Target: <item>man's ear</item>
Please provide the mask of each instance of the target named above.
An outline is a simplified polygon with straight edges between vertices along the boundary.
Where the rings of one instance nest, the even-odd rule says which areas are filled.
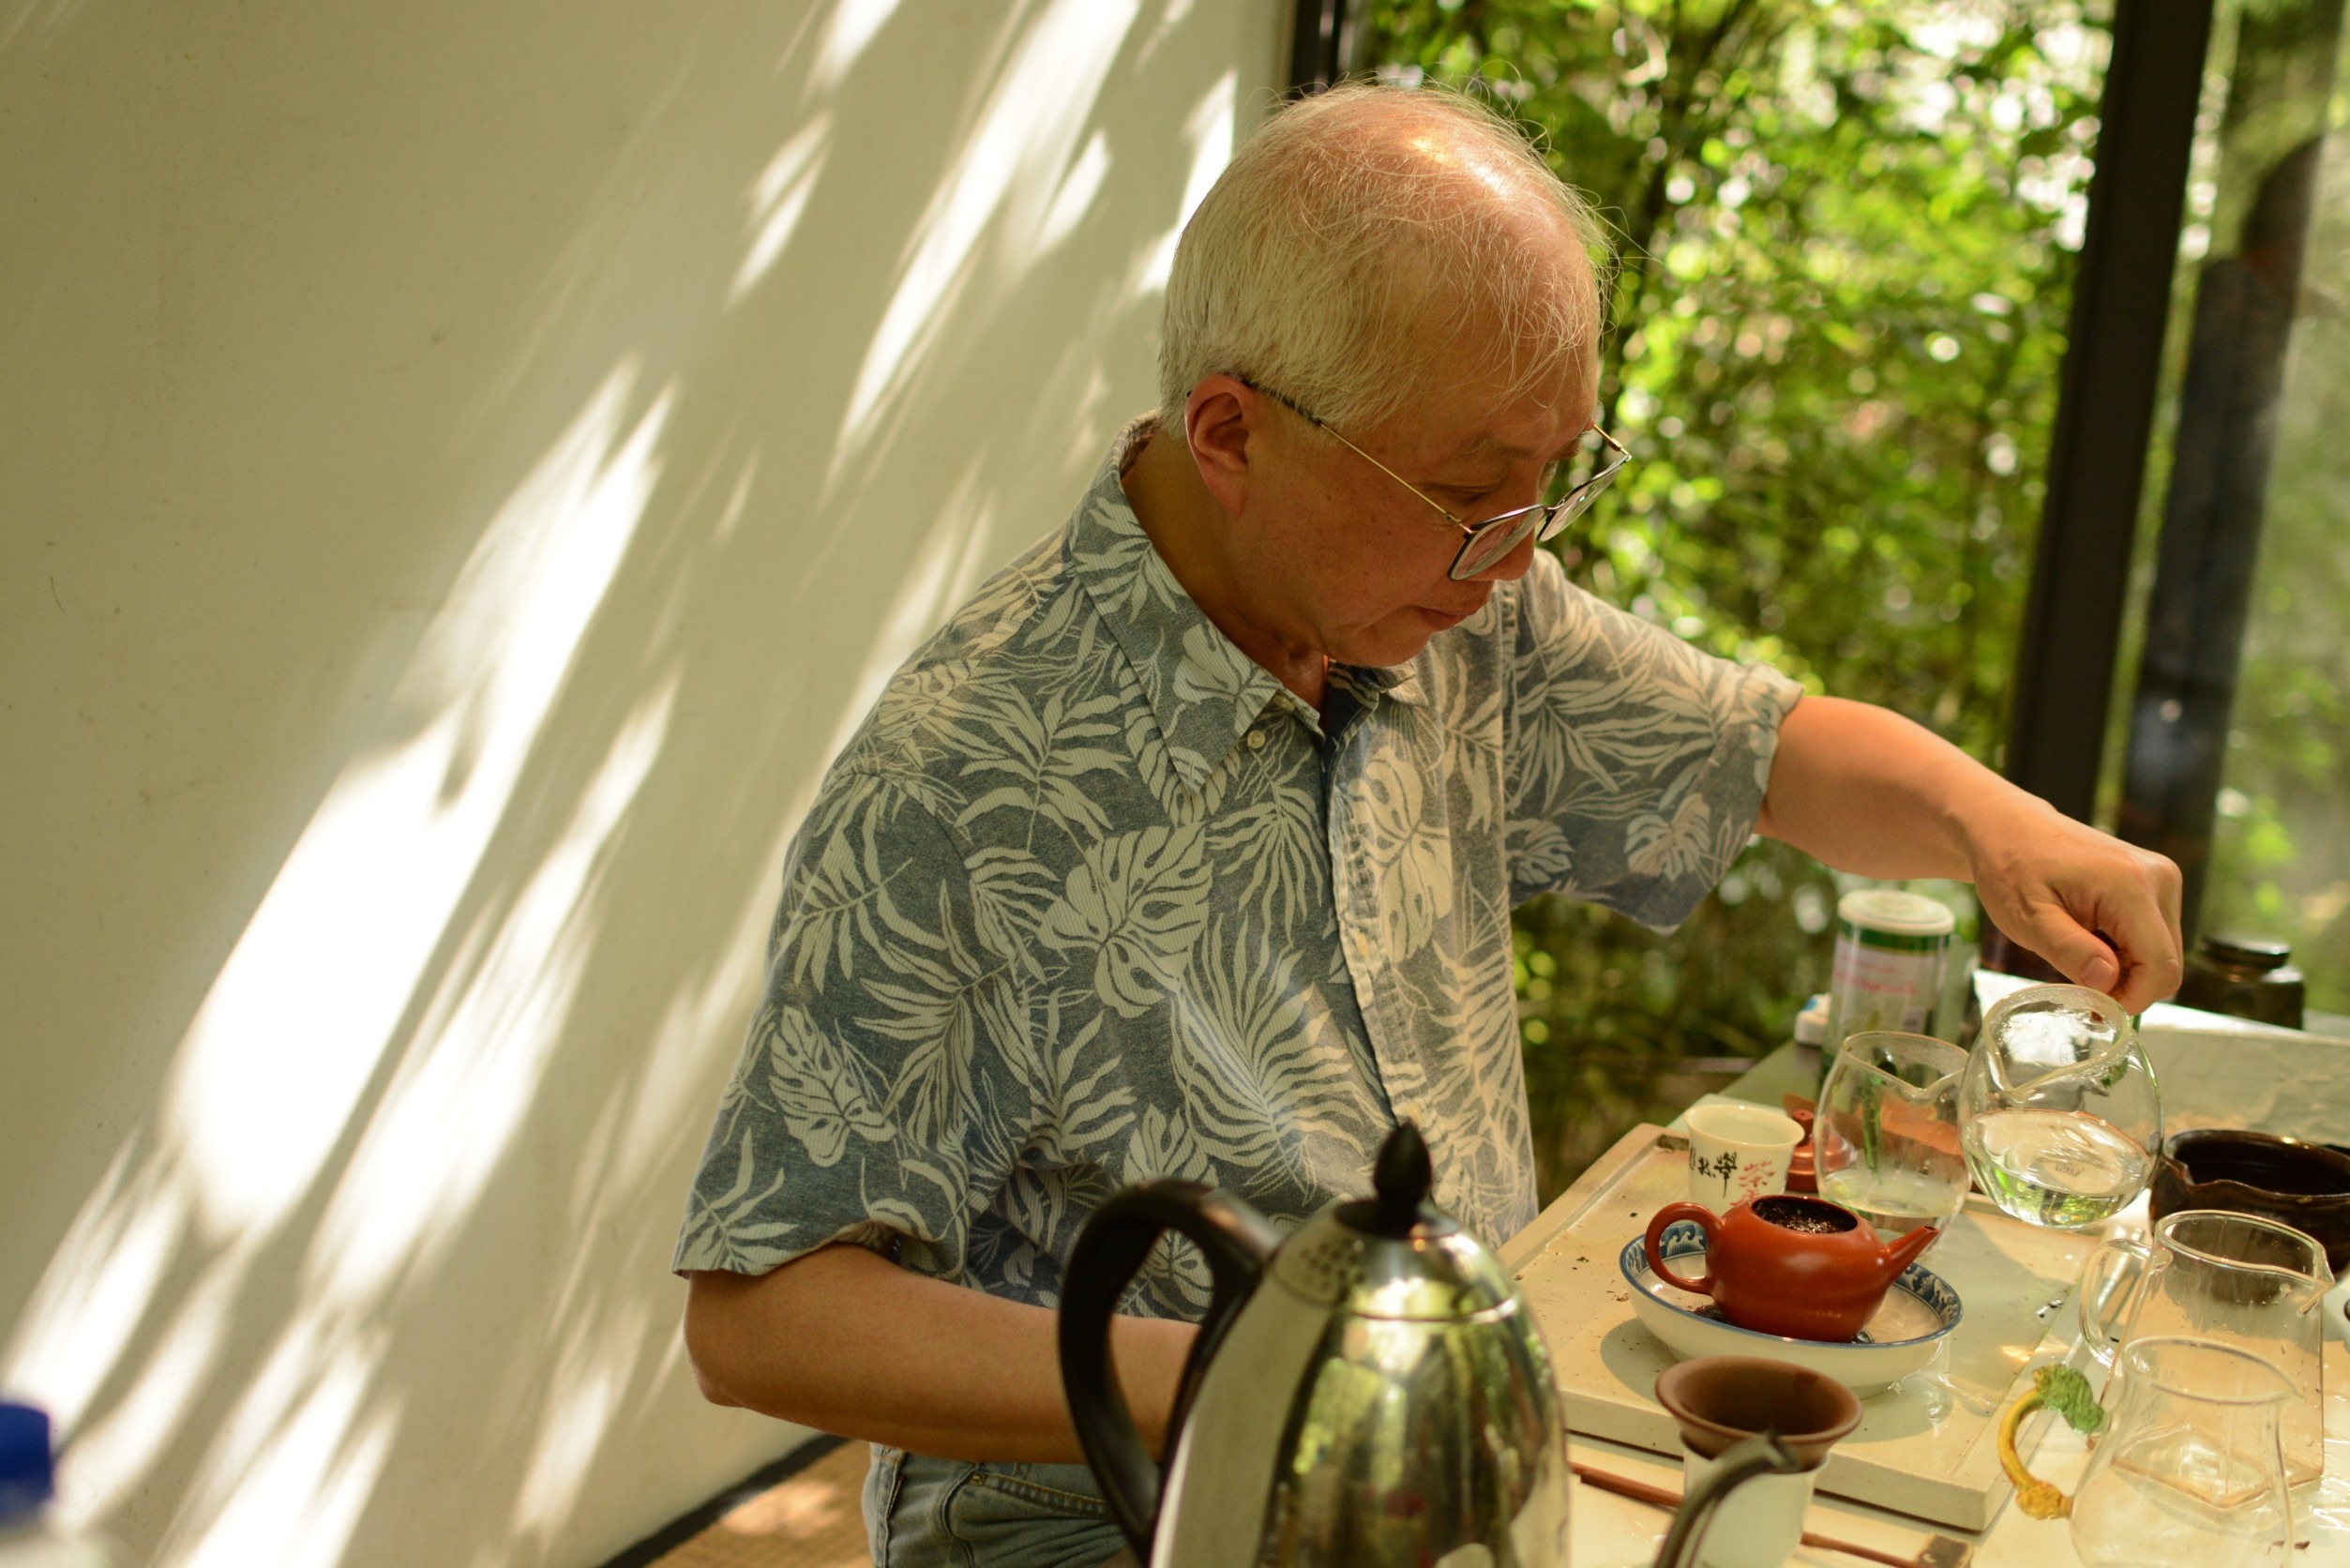
[[[1243,510],[1254,478],[1253,460],[1263,453],[1259,443],[1263,422],[1270,416],[1271,401],[1234,376],[1219,374],[1207,377],[1191,390],[1185,405],[1186,437],[1192,459],[1203,484],[1226,511],[1237,514]]]

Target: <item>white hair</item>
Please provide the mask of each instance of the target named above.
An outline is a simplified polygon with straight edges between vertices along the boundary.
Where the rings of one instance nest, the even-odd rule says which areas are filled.
[[[1230,373],[1280,393],[1340,429],[1363,429],[1396,414],[1426,383],[1431,352],[1474,329],[1486,340],[1471,372],[1499,401],[1560,383],[1591,364],[1601,321],[1597,270],[1607,253],[1602,228],[1585,199],[1559,179],[1514,125],[1456,92],[1349,83],[1281,109],[1242,146],[1187,223],[1177,248],[1165,300],[1160,366],[1161,419],[1181,430],[1189,392],[1210,374]]]

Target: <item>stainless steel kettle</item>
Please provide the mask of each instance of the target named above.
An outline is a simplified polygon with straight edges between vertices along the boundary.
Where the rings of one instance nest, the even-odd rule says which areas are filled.
[[[1408,1122],[1388,1138],[1374,1165],[1375,1198],[1333,1203],[1287,1241],[1243,1202],[1192,1183],[1167,1180],[1122,1191],[1102,1205],[1079,1234],[1066,1272],[1059,1331],[1062,1376],[1080,1442],[1115,1518],[1140,1560],[1156,1568],[1229,1568],[1264,1563],[1382,1568],[1562,1568],[1567,1560],[1568,1460],[1551,1364],[1538,1330],[1494,1257],[1427,1200],[1432,1168],[1423,1138]],[[1164,1470],[1150,1458],[1108,1364],[1109,1320],[1122,1293],[1162,1234],[1174,1230],[1204,1254],[1213,1280],[1212,1298],[1178,1392]]]

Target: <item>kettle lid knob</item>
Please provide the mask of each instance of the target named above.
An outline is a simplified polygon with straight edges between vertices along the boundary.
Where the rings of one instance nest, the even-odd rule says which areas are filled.
[[[1375,1199],[1365,1229],[1381,1237],[1407,1237],[1424,1217],[1421,1209],[1428,1196],[1433,1181],[1432,1162],[1426,1144],[1412,1120],[1403,1120],[1386,1138],[1374,1161],[1373,1177]]]

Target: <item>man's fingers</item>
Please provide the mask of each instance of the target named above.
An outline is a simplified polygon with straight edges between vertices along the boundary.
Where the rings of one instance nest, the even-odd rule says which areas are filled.
[[[2183,976],[2182,948],[2178,920],[2178,880],[2175,866],[2158,856],[2147,856],[2141,864],[2149,897],[2112,899],[2106,924],[2127,966],[2121,988],[2113,994],[2133,1015],[2176,992]]]
[[[2018,934],[2025,944],[2040,954],[2075,984],[2113,995],[2124,977],[2124,968],[2110,946],[2058,906],[2046,906],[2030,913],[2027,931]]]
[[[2147,852],[2148,874],[2165,922],[2172,950],[2182,961],[2171,989],[2176,990],[2177,980],[2183,979],[2183,961],[2184,948],[2182,910],[2183,878],[2177,865],[2167,857]]]

